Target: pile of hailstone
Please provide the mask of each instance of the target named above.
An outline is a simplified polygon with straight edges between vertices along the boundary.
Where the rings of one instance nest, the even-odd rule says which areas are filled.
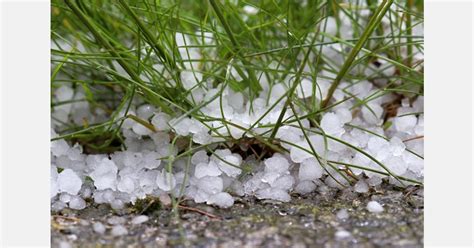
[[[325,140],[321,133],[344,141],[374,157],[396,175],[419,181],[423,181],[423,139],[415,138],[423,136],[424,120],[423,113],[423,97],[418,97],[414,100],[403,99],[395,117],[387,119],[394,124],[383,130],[383,105],[392,102],[396,96],[391,94],[381,94],[375,98],[380,87],[368,81],[343,82],[332,97],[333,102],[344,100],[350,94],[360,99],[373,98],[365,105],[352,109],[358,103],[352,98],[337,105],[322,116],[320,128],[312,127],[308,120],[300,120],[309,139],[306,139],[302,129],[294,124],[281,126],[275,137],[288,152],[275,153],[261,162],[253,156],[244,157],[218,145],[223,142],[222,136],[236,139],[251,138],[257,135],[269,137],[272,130],[268,125],[276,123],[286,100],[285,92],[290,88],[293,82],[291,78],[271,83],[265,77],[261,77],[262,92],[251,103],[247,95],[222,86],[213,87],[212,82],[203,80],[203,74],[190,68],[200,68],[192,63],[185,64],[187,69],[180,74],[184,88],[190,91],[189,100],[195,104],[206,103],[198,115],[212,117],[212,121],[204,121],[183,115],[178,111],[172,116],[151,105],[135,100],[129,112],[154,126],[154,131],[131,119],[126,119],[121,128],[127,149],[110,154],[85,154],[80,145],[60,140],[53,141],[51,145],[51,198],[53,211],[65,208],[82,209],[86,207],[85,199],[89,198],[98,203],[110,204],[112,208],[119,209],[142,198],[161,195],[184,196],[198,203],[206,203],[225,208],[233,205],[235,196],[253,196],[257,198],[286,202],[291,201],[291,193],[306,194],[329,187],[341,188],[350,187],[356,192],[363,193],[380,184],[383,178],[394,184],[401,183],[392,177],[351,167],[352,174],[359,180],[352,186],[326,162],[331,161],[357,165],[383,171],[381,167],[366,155],[332,139]],[[56,107],[51,111],[54,118],[51,137],[57,137],[56,130],[61,130],[62,123],[74,123],[80,125],[85,117],[91,124],[107,120],[107,115],[99,109],[92,110],[87,101],[71,101]],[[323,71],[317,80],[318,88],[313,92],[314,81],[304,78],[297,87],[296,96],[303,101],[313,97],[319,102],[321,96],[326,96],[334,75]],[[65,83],[54,92],[54,101],[63,101],[83,99],[85,94],[82,89]],[[202,149],[187,156],[178,156],[186,149],[172,142],[171,137],[188,137],[194,144],[207,145],[207,149]],[[323,53],[337,66],[342,64],[340,44],[334,44],[323,47]],[[387,77],[393,75],[395,69],[382,62],[379,68],[369,66],[365,71],[367,77],[378,70]],[[180,50],[182,58],[200,61],[201,54],[197,47]],[[296,114],[288,107],[284,119],[305,115],[304,109],[296,108]],[[191,43],[184,35],[176,34],[178,46]],[[311,146],[322,158],[316,159],[311,153]],[[243,151],[250,148],[244,143],[238,144]],[[236,70],[229,70],[233,77],[239,79]],[[228,125],[229,121],[249,131],[245,131],[233,125]],[[334,20],[328,19],[328,28]],[[204,42],[214,42],[210,39]]]
[[[213,204],[222,207],[231,207],[234,202],[233,196],[251,195],[261,199],[269,199],[286,202],[291,200],[290,193],[308,194],[320,187],[343,187],[333,179],[343,184],[348,182],[331,167],[323,165],[309,151],[310,145],[305,138],[301,129],[293,126],[282,126],[276,136],[290,153],[276,153],[260,162],[253,156],[245,158],[227,149],[222,149],[210,143],[221,141],[219,136],[214,136],[208,127],[197,120],[187,117],[176,124],[171,124],[174,118],[145,103],[134,110],[140,118],[150,121],[157,131],[153,132],[137,122],[128,119],[122,127],[127,150],[116,152],[112,154],[84,154],[80,146],[76,144],[72,146],[63,140],[53,141],[51,145],[52,164],[51,171],[51,196],[54,210],[59,210],[67,206],[74,209],[82,209],[86,207],[85,198],[93,198],[96,203],[108,203],[114,208],[120,209],[127,203],[134,203],[137,199],[164,194],[180,195],[181,193],[198,203]],[[392,118],[393,125],[385,131],[379,126],[381,119],[376,119],[363,110],[354,118],[344,105],[331,112],[325,113],[321,121],[321,127],[325,134],[341,139],[363,150],[387,166],[394,174],[418,180],[423,180],[423,160],[414,154],[423,155],[423,141],[418,139],[403,142],[403,140],[423,135],[423,116],[403,115],[403,113],[421,112],[423,106],[421,97],[410,105],[406,100],[398,111],[404,116]],[[307,133],[308,138],[317,153],[329,161],[337,161],[364,166],[383,172],[382,168],[366,156],[338,142],[328,139],[326,150],[323,135]],[[208,144],[216,148],[211,154],[204,150],[197,151],[189,157],[170,160],[180,152],[180,148],[170,142],[170,133],[190,137],[197,144]],[[359,177],[359,181],[353,186],[356,192],[367,192],[370,186],[377,186],[386,176],[372,172],[351,168],[353,174]],[[223,101],[224,108],[228,110],[229,120],[239,120],[241,125],[249,127],[257,117],[250,115],[243,111],[248,104],[235,108]],[[261,124],[275,122],[281,108],[269,113],[269,120],[260,120]],[[347,122],[382,136],[379,137],[359,129],[348,127]],[[244,133],[231,129],[227,134],[237,138]],[[243,173],[243,164],[251,165],[251,173]],[[217,128],[226,124],[215,121],[208,125]],[[261,128],[254,128],[254,133],[263,133],[268,130]],[[268,109],[265,105],[256,111],[263,112]],[[206,114],[212,115],[212,107]],[[52,129],[52,137],[56,137],[56,133]],[[306,128],[314,129],[305,122]],[[399,182],[390,177],[392,183]],[[333,177],[327,176],[328,171]],[[264,99],[258,98],[256,102]]]

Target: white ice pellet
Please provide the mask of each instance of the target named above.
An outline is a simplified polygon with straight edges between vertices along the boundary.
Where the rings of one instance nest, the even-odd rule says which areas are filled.
[[[424,96],[418,96],[414,102],[412,104],[414,111],[415,112],[423,112],[424,106]]]
[[[145,215],[137,215],[139,216],[135,216],[131,221],[132,224],[137,225],[145,222],[149,220],[149,217]]]
[[[152,125],[159,131],[165,131],[170,129],[168,123],[170,120],[171,119],[169,115],[165,113],[161,112],[160,113],[156,113],[151,120]]]
[[[61,122],[67,122],[69,117],[69,111],[64,109],[65,108],[69,109],[69,106],[71,105],[61,105],[64,107],[61,109],[58,108],[60,107],[56,107],[54,111],[51,115],[55,119]],[[57,124],[55,123],[57,122],[53,120],[53,125]]]
[[[323,31],[331,35],[336,35],[337,31],[337,26],[338,26],[335,18],[331,16],[330,16],[321,22],[325,24],[325,25],[322,26],[326,29]]]
[[[271,185],[280,177],[280,173],[275,172],[271,171],[267,172],[265,172],[261,179],[262,182],[267,183]]]
[[[298,176],[299,180],[303,181],[308,180],[314,180],[322,177],[323,171],[324,171],[322,167],[315,157],[311,157],[311,158],[306,159],[300,164]]]
[[[325,114],[324,114],[322,119],[321,122],[321,127],[326,134],[334,136],[339,137],[345,132],[343,125],[344,125],[339,116],[334,113],[330,112]]]
[[[116,225],[112,228],[111,233],[114,236],[120,236],[127,235],[128,233],[128,231],[126,227],[122,225]]]
[[[140,163],[142,160],[142,153],[136,152],[132,152],[126,151],[122,153],[123,155],[122,160],[119,162],[122,162],[124,166],[129,167],[133,167]],[[114,162],[115,164],[115,160],[113,160]]]
[[[218,177],[213,177],[208,176],[198,179],[197,184],[198,187],[202,190],[208,194],[215,194],[222,191],[223,189],[223,182],[222,178]]]
[[[388,168],[390,171],[396,175],[401,175],[406,172],[407,168],[407,165],[402,158],[403,157],[398,157],[392,156],[383,161],[383,162]]]
[[[73,196],[67,193],[62,193],[63,194],[60,194],[59,199],[61,202],[68,203],[71,199],[72,197]]]
[[[369,150],[377,159],[382,160],[386,158],[390,155],[390,143],[384,139],[380,137],[376,136],[372,136],[369,140],[367,146]]]
[[[70,148],[70,147],[65,140],[61,139],[62,140],[56,140],[51,142],[51,151],[54,156],[58,157],[63,155],[67,155]]]
[[[50,194],[51,198],[55,197],[59,192],[59,186],[57,180],[58,176],[57,167],[53,165],[52,167],[51,165],[50,182]]]
[[[305,159],[313,157],[312,151],[310,146],[306,140],[303,140],[296,143],[296,146],[291,146],[290,153],[290,157],[292,161],[296,163],[300,163],[304,161]],[[319,144],[319,142],[311,142],[311,143],[315,149],[315,151],[319,153],[321,149],[318,149],[317,145],[321,145],[324,146],[324,144]],[[317,135],[320,137],[322,136]]]
[[[304,140],[296,143],[297,146],[291,146],[290,153],[290,157],[292,161],[296,163],[300,163],[306,159],[312,157],[311,150],[309,145],[306,140]]]
[[[137,108],[137,113],[138,117],[142,119],[147,120],[152,116],[156,108],[149,104],[144,104]]]
[[[142,163],[143,163],[145,168],[150,169],[154,169],[159,167],[161,163],[161,160],[157,159],[161,156],[156,152],[152,151],[153,152],[146,153],[142,158]]]
[[[339,108],[336,110],[336,114],[342,123],[345,123],[343,124],[350,122],[352,119],[352,113],[348,110],[350,109],[343,108]]]
[[[285,202],[289,202],[291,199],[290,195],[284,190],[275,188],[267,188],[259,190],[256,193],[256,197],[260,199],[270,199]]]
[[[390,64],[389,64],[385,61],[384,60],[382,64],[384,65],[383,69],[382,74],[386,76],[390,76],[394,75],[396,71],[396,67]],[[388,64],[388,66],[384,66],[387,64]]]
[[[228,104],[235,110],[239,110],[243,108],[244,100],[243,94],[239,92],[235,92],[237,93],[231,94],[228,98]]]
[[[210,195],[196,187],[193,186],[186,189],[186,195],[191,198],[195,200],[193,201],[197,203],[202,203],[207,201]]]
[[[130,118],[126,118],[123,123],[122,125],[122,129],[127,129],[125,130],[131,129],[134,124],[137,122]],[[136,115],[136,114],[134,110],[130,110],[126,113],[129,115]],[[122,110],[120,113],[121,116],[125,116],[125,110]]]
[[[225,189],[229,188],[233,181],[235,181],[235,179],[228,176],[224,174],[222,175],[223,183],[223,188]]]
[[[52,198],[56,196],[59,192],[59,186],[57,182],[57,180],[55,180],[51,179],[50,182],[50,197]]]
[[[367,180],[368,185],[373,186],[377,186],[381,184],[382,182],[382,178],[381,180],[380,176],[372,174]]]
[[[168,172],[163,169],[160,174],[159,172],[156,179],[156,182],[159,188],[164,191],[169,191],[173,189],[176,185],[176,180],[173,174]]]
[[[292,145],[290,144],[298,142],[301,140],[301,136],[297,133],[289,129],[281,128],[280,128],[276,136],[278,138],[282,141],[285,141],[280,144],[285,148],[290,149],[291,149]]]
[[[383,112],[383,108],[378,104],[371,102],[370,101],[367,105],[362,107],[362,116],[366,122],[373,125],[377,125],[381,123],[382,121],[381,117],[382,117]]]
[[[117,196],[113,190],[107,189],[109,190],[104,191],[104,195],[103,197],[105,201],[110,203],[115,200],[116,195]]]
[[[425,135],[424,134],[424,115],[420,115],[418,118],[418,121],[416,127],[414,129],[415,134],[419,136]]]
[[[358,97],[359,98],[363,98],[367,96],[370,92],[373,87],[373,84],[370,82],[366,80],[363,80],[353,85],[351,88],[352,93]]]
[[[72,170],[70,169],[65,169],[60,173],[59,173],[57,181],[58,183],[59,192],[64,192],[68,193],[72,195],[77,195],[80,190],[82,185],[82,181],[80,177]]]
[[[192,122],[190,118],[185,117],[180,120],[176,119],[171,120],[170,122],[171,126],[177,134],[181,136],[185,136],[189,135],[189,126],[192,125]]]
[[[204,100],[204,102],[210,102],[205,106],[210,109],[220,110],[220,108],[219,97],[215,98],[220,94],[220,91],[218,89],[214,88],[215,89],[209,89],[205,95]],[[212,100],[213,99],[215,100]]]
[[[80,194],[83,198],[90,198],[92,194],[92,190],[94,190],[90,187],[88,186],[84,187],[83,185],[83,189],[82,187]]]
[[[141,135],[149,135],[153,133],[151,130],[140,123],[137,122],[133,124],[132,129],[136,134]]]
[[[232,125],[227,125],[228,129],[229,129],[229,133],[234,139],[238,139],[242,138],[243,135],[245,131],[240,128],[237,127]],[[239,125],[238,120],[234,121],[234,124]]]
[[[281,174],[287,171],[288,171],[289,165],[289,163],[287,159],[281,156],[274,156],[270,158],[269,158],[264,161],[265,167],[265,171],[268,172],[274,172],[278,174]]]
[[[63,209],[67,206],[67,204],[61,201],[58,201],[54,202],[51,206],[51,210],[54,211],[59,211]]]
[[[201,122],[197,120],[192,118],[188,127],[189,128],[189,132],[193,134],[202,133],[204,132],[205,133],[209,131],[209,128],[207,127]]]
[[[243,171],[240,169],[240,165],[242,161],[241,157],[233,154],[232,155],[228,155],[223,158],[224,161],[220,160],[218,163],[218,166],[220,170],[230,177],[237,177]]]
[[[73,247],[71,243],[66,241],[60,241],[58,245],[58,248],[71,248]]]
[[[295,192],[303,195],[306,194],[313,192],[316,188],[316,185],[311,181],[301,181],[301,182],[297,184],[294,190]]]
[[[399,138],[395,136],[390,139],[390,150],[394,156],[401,156],[406,147],[402,140]]]
[[[242,182],[238,180],[234,180],[230,186],[230,191],[236,195],[240,196],[244,196],[245,192],[244,191],[243,183]]]
[[[134,180],[130,177],[124,177],[118,182],[117,187],[117,189],[122,192],[129,193],[129,194],[133,192],[135,189],[135,184]]]
[[[365,181],[366,180],[360,179],[354,186],[354,191],[360,193],[364,193],[368,192],[369,188],[369,187]]]
[[[100,163],[97,167],[90,175],[94,182],[94,184],[98,190],[102,190],[109,189],[115,190],[116,189],[116,185],[117,173],[118,169],[114,162],[113,161],[108,159],[109,158],[105,158],[100,161]]]
[[[195,143],[205,145],[205,144],[209,144],[211,143],[213,138],[212,137],[207,131],[201,131],[196,133],[195,133],[192,138]]]
[[[276,85],[275,83],[271,89],[271,93],[270,98],[274,101],[278,99],[283,96],[286,92],[287,90],[283,84],[281,83],[277,83]]]
[[[412,172],[415,176],[419,178],[423,178],[424,174],[423,162],[415,164],[410,164],[409,170],[406,172]]]
[[[199,164],[200,163],[208,163],[209,159],[209,157],[206,152],[207,151],[202,150],[193,154],[191,158],[191,163],[195,165]]]
[[[400,117],[395,117],[393,120],[393,124],[395,128],[398,132],[402,132],[409,133],[413,132],[413,130],[417,123],[417,118],[413,115],[408,115]]]
[[[143,192],[144,191],[146,193],[150,193],[157,187],[156,182],[156,178],[159,173],[158,171],[154,170],[149,170],[151,171],[147,171],[143,172],[139,178],[139,186]]]
[[[383,212],[384,209],[383,208],[377,201],[371,201],[369,202],[368,202],[367,206],[367,210],[370,212],[374,213],[378,213]]]
[[[86,206],[86,202],[81,197],[77,196],[73,196],[69,202],[69,207],[72,209],[80,210],[85,208]]]
[[[409,107],[410,105],[410,100],[408,98],[404,98],[403,100],[402,98],[401,105],[403,107]]]
[[[259,9],[254,7],[254,6],[249,5],[245,5],[243,8],[243,10],[246,14],[250,15],[254,15],[258,13],[259,11]]]
[[[99,234],[104,234],[106,230],[106,227],[100,222],[96,222],[93,224],[93,228],[94,232],[98,233]]]
[[[82,148],[77,142],[72,148],[68,150],[67,155],[67,156],[70,160],[79,161],[83,160],[84,158],[84,154],[82,154]]]
[[[201,80],[202,82],[202,77],[203,77],[202,73],[190,71],[181,71],[180,75],[183,86],[186,90],[189,90],[194,88],[198,85]]]
[[[115,199],[111,201],[110,200],[110,204],[111,208],[116,210],[123,209],[125,205],[125,202],[123,200],[119,199]]]
[[[312,96],[313,90],[313,84],[309,79],[303,78],[299,84],[296,89],[296,91],[298,98],[307,98]],[[315,91],[317,89],[315,85]]]
[[[325,144],[327,140],[328,143],[334,142],[333,140],[326,137],[326,138],[322,135],[310,135],[308,138],[312,146],[312,147],[317,154],[322,155],[327,152],[327,148]],[[309,148],[310,152],[312,152],[312,150],[313,149]],[[310,154],[312,158],[315,155],[311,154]]]
[[[278,189],[287,190],[291,190],[293,186],[295,181],[292,175],[285,175],[278,178],[272,183],[270,185],[275,188]]]
[[[207,204],[214,204],[222,208],[226,208],[230,207],[234,204],[234,200],[232,196],[228,193],[224,192],[221,192],[210,196],[208,200],[207,199]]]
[[[194,174],[196,178],[201,178],[207,176],[218,176],[222,174],[222,172],[214,161],[210,161],[209,163],[200,163],[196,165]]]
[[[165,145],[157,147],[157,151],[160,157],[166,157],[172,155],[176,155],[177,151],[176,147],[171,144],[166,144],[168,145]]]
[[[66,85],[62,85],[62,86],[55,90],[55,94],[59,102],[60,101],[65,101],[73,99],[74,91],[70,86]]]

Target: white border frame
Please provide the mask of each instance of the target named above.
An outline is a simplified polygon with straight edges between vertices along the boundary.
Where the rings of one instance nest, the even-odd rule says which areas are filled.
[[[0,173],[1,208],[0,213],[0,247],[20,246],[35,247],[50,247],[50,196],[49,192],[50,156],[50,52],[50,1],[1,1],[0,17],[1,21],[1,85],[0,89],[1,115],[0,142],[2,146]]]
[[[1,195],[0,212],[0,246],[7,247],[15,245],[49,247],[50,234],[49,199],[49,134],[50,130],[49,101],[49,77],[50,73],[49,56],[49,13],[50,5],[48,1],[36,0],[20,1],[16,0],[0,1],[1,11],[0,24],[2,34],[11,34],[12,29],[18,37],[0,37],[1,56],[0,61],[0,118],[0,191]],[[474,179],[472,142],[473,106],[456,106],[443,111],[443,101],[454,102],[470,99],[474,96],[472,58],[467,56],[466,51],[474,40],[472,30],[474,26],[472,22],[473,6],[472,1],[425,0],[426,60],[426,139],[425,242],[427,247],[451,247],[455,245],[470,247],[473,241],[472,217],[473,197],[472,179]],[[25,192],[26,188],[13,188],[20,178],[14,174],[28,172],[21,180],[35,186],[30,196],[36,199],[34,205],[28,198],[14,197]],[[3,15],[5,6],[30,4],[7,15]],[[441,13],[432,8],[436,4],[443,5]],[[461,10],[453,11],[454,5],[466,4]],[[453,35],[446,35],[446,31],[463,30]],[[447,130],[455,134],[446,136],[439,133]],[[35,4],[41,5],[40,9],[33,10]],[[467,25],[470,18],[472,23],[469,31]],[[15,99],[30,99],[27,101],[15,101]],[[14,108],[10,108],[12,102],[16,104]],[[24,228],[17,234],[18,227]],[[451,81],[450,85],[445,84],[446,80]],[[459,173],[451,173],[454,168]],[[26,139],[29,143],[23,148]],[[11,121],[11,117],[20,118]],[[16,202],[10,202],[12,196]],[[16,23],[11,28],[9,23]],[[450,116],[456,119],[447,120]],[[443,218],[447,214],[451,218]]]

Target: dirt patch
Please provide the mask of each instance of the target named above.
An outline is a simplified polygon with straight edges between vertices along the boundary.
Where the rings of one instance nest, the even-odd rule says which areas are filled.
[[[158,208],[145,212],[150,219],[146,222],[138,225],[131,224],[131,219],[138,214],[133,206],[118,212],[111,210],[107,205],[91,205],[80,211],[64,210],[58,213],[52,213],[52,228],[51,235],[53,247],[229,247],[423,247],[423,189],[410,189],[401,191],[389,185],[384,185],[368,194],[361,194],[333,189],[326,192],[317,192],[304,196],[293,195],[292,203],[279,203],[268,201],[261,201],[251,197],[237,198],[236,203],[229,209],[220,209],[190,201],[185,202],[186,206],[199,209],[220,218],[213,218],[193,210],[179,209],[179,217],[168,208]],[[128,229],[128,234],[114,237],[111,232],[111,225],[106,221],[113,216],[124,217],[124,226]],[[384,212],[375,214],[367,211],[366,206],[369,200],[376,200],[384,206]],[[96,222],[100,222],[108,227],[104,234],[94,233],[92,226]],[[335,214],[342,209],[346,209],[349,216],[346,220],[338,218]],[[343,230],[351,235],[339,237],[335,234]]]

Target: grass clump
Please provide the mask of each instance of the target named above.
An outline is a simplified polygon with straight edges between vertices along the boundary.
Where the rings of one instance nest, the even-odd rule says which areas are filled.
[[[151,118],[143,119],[131,110],[136,106],[147,103],[171,117],[171,140],[180,144],[174,156],[163,158],[171,161],[189,156],[203,149],[211,155],[216,148],[229,148],[245,157],[254,156],[258,161],[267,158],[274,153],[289,153],[292,147],[298,147],[311,154],[331,177],[340,185],[347,186],[354,183],[352,169],[356,169],[388,176],[402,184],[407,182],[421,184],[416,178],[407,178],[392,172],[386,165],[360,147],[323,131],[321,127],[323,116],[344,105],[354,117],[363,114],[378,116],[382,121],[374,125],[390,133],[393,117],[408,115],[421,116],[422,112],[397,114],[396,110],[406,101],[412,104],[423,92],[423,35],[419,30],[423,22],[423,1],[417,1],[259,1],[148,1],[142,0],[122,1],[52,1],[52,92],[66,84],[81,92],[80,97],[63,101],[52,95],[53,122],[60,135],[52,140],[65,139],[80,143],[87,153],[107,153],[128,148],[121,128],[129,122],[139,123],[150,132],[157,132]],[[328,158],[326,152],[319,153],[309,140],[312,134],[322,136],[326,150],[335,142],[365,156],[376,167]],[[199,145],[191,136],[177,141],[180,135],[173,130],[187,117],[210,129],[212,141]],[[241,109],[254,119],[249,125],[231,119],[223,105],[223,96],[227,92],[241,96],[247,107]],[[311,146],[307,149],[278,136],[283,127],[299,129],[305,139]],[[91,114],[85,113],[78,117],[62,116],[56,111],[69,104],[86,102]],[[345,128],[358,129],[362,132],[388,140],[383,134],[367,129],[367,125],[359,123],[345,123]],[[354,92],[354,88],[363,87],[368,81],[375,89],[362,97]],[[417,152],[408,149],[413,155],[422,158]],[[379,106],[381,99],[391,98]],[[383,116],[379,116],[379,107],[383,108]],[[212,125],[217,121],[223,124],[218,127]]]

